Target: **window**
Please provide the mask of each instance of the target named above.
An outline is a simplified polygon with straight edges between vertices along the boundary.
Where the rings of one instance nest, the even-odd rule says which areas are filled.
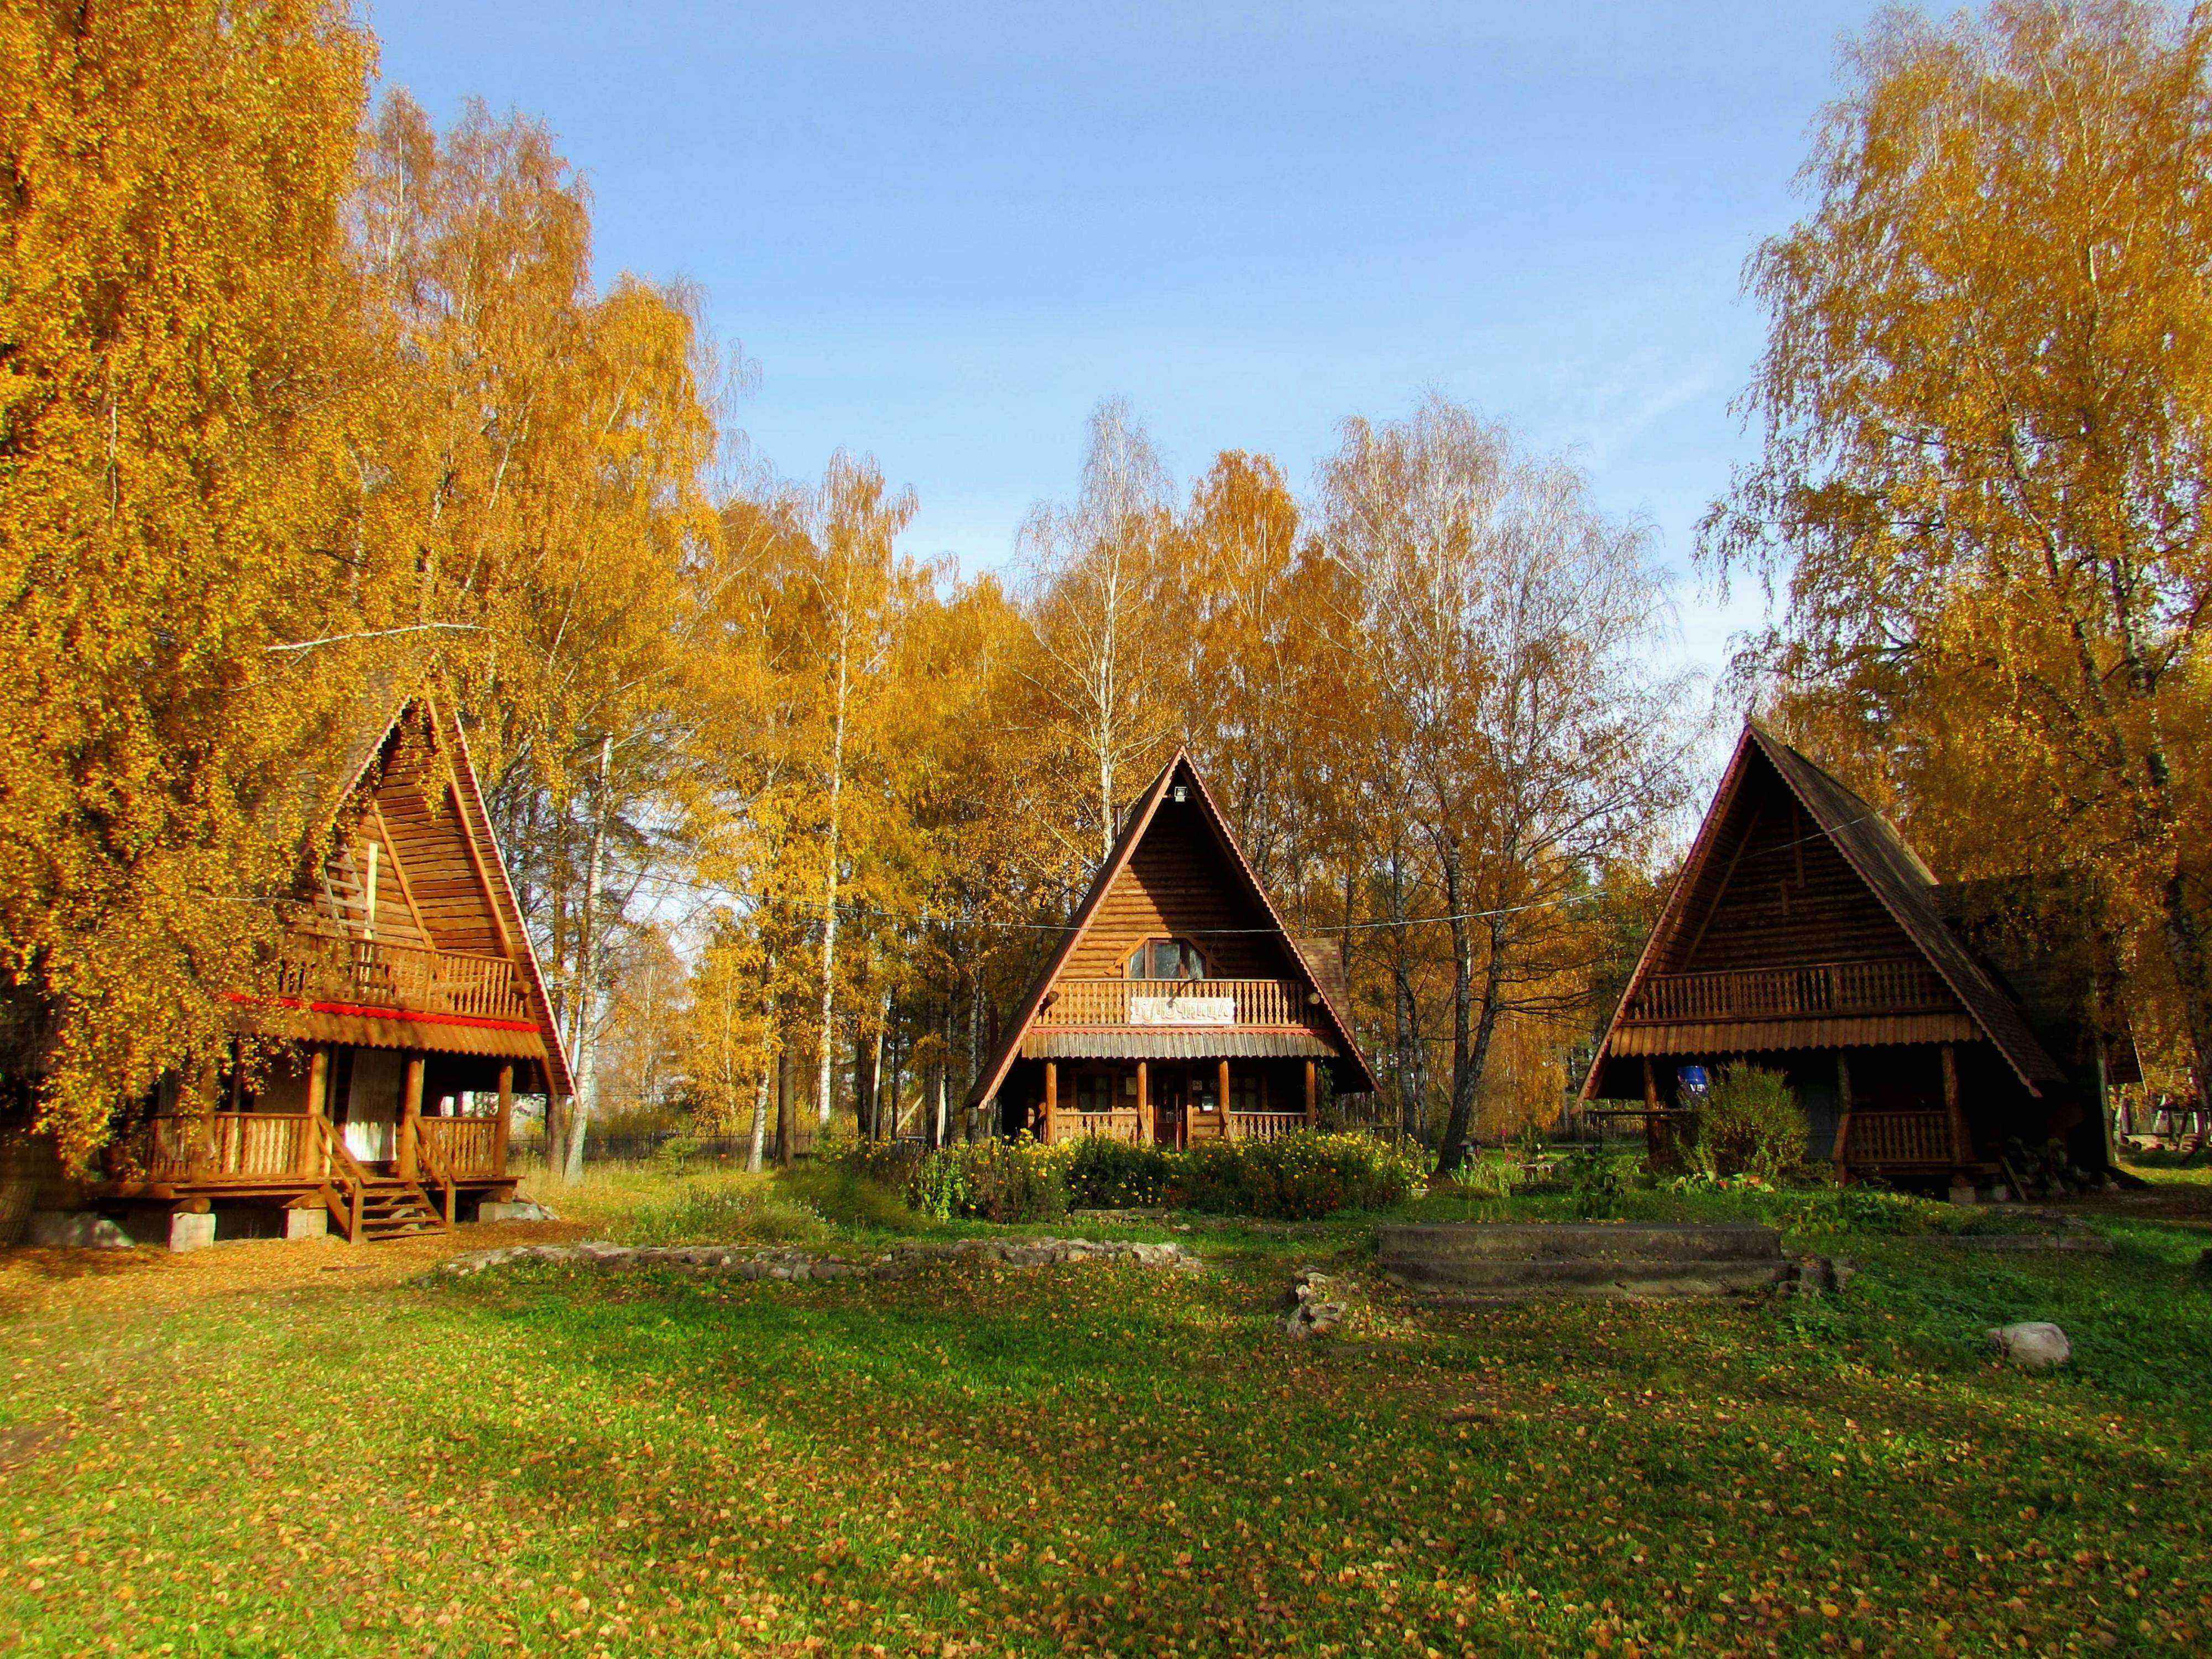
[[[1078,1074],[1074,1080],[1074,1106],[1079,1113],[1100,1113],[1112,1110],[1116,1103],[1113,1097],[1114,1079],[1111,1073],[1100,1072],[1085,1072]]]
[[[1206,964],[1195,945],[1181,939],[1158,939],[1145,941],[1132,953],[1125,966],[1126,977],[1133,980],[1178,981],[1204,979],[1206,975]]]
[[[1266,1076],[1255,1073],[1232,1073],[1231,1085],[1232,1109],[1238,1112],[1261,1113],[1269,1110],[1268,1094]]]

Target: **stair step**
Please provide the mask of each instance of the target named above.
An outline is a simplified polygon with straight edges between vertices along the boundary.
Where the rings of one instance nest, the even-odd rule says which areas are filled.
[[[378,1242],[445,1231],[447,1224],[441,1210],[423,1193],[418,1184],[392,1176],[374,1177],[361,1185],[359,1195],[359,1239],[368,1242]]]
[[[1385,1226],[1378,1231],[1378,1251],[1387,1267],[1399,1261],[1780,1261],[1780,1234],[1772,1228],[1721,1224],[1537,1223],[1441,1223]]]
[[[1765,1289],[1780,1281],[1786,1270],[1777,1230],[1759,1227],[1680,1224],[1490,1224],[1455,1223],[1381,1228],[1378,1263],[1387,1271],[1426,1294],[1450,1301],[1485,1302],[1535,1297],[1665,1297],[1718,1295]]]

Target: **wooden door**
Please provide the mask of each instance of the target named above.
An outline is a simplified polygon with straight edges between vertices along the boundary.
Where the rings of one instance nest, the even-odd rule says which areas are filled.
[[[1154,1066],[1150,1078],[1154,1098],[1155,1143],[1164,1147],[1180,1148],[1186,1145],[1186,1108],[1188,1097],[1187,1079],[1182,1071]]]

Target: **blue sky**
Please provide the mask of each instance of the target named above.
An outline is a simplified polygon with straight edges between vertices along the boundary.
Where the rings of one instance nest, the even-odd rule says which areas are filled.
[[[908,551],[957,555],[966,569],[1004,564],[1030,504],[1073,489],[1086,413],[1104,395],[1127,396],[1186,482],[1222,447],[1273,452],[1303,489],[1345,416],[1401,415],[1430,388],[1510,421],[1538,445],[1576,453],[1609,510],[1651,520],[1668,563],[1686,566],[1695,519],[1753,446],[1728,409],[1758,350],[1760,318],[1738,289],[1747,252],[1796,215],[1790,183],[1837,70],[1838,43],[1875,8],[1815,0],[1756,4],[997,4],[608,5],[375,0],[385,75],[447,119],[468,94],[543,117],[593,189],[599,266],[697,283],[714,331],[758,364],[758,383],[736,411],[757,449],[788,476],[812,475],[839,445],[871,453],[921,501]],[[1724,611],[1684,581],[1681,650],[1712,665],[1751,602]]]

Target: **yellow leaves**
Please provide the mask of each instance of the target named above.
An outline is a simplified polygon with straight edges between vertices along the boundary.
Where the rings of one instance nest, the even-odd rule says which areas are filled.
[[[2130,1001],[2172,1005],[2200,1070],[2212,1052],[2201,848],[2211,818],[2203,646],[2212,575],[2202,523],[2212,495],[2212,299],[2198,252],[2212,237],[2201,180],[2212,161],[2212,20],[2105,0],[2079,6],[1997,6],[1941,24],[1899,15],[1876,27],[1850,60],[1844,97],[1829,110],[1809,167],[1811,213],[1756,255],[1752,283],[1770,311],[1769,342],[1750,395],[1766,427],[1765,458],[1707,518],[1702,554],[1721,571],[1746,565],[1789,590],[1787,623],[1757,647],[1758,669],[1781,682],[1791,720],[1902,799],[1916,836],[1952,877],[2067,866],[2093,895],[2097,924],[2127,951]]]
[[[0,337],[10,341],[9,374],[0,384],[0,693],[20,716],[0,738],[0,936],[16,1006],[10,1073],[45,1074],[46,1118],[72,1158],[88,1152],[117,1098],[222,1041],[221,985],[236,981],[268,921],[235,897],[282,885],[313,806],[296,766],[304,733],[326,735],[350,686],[347,653],[272,653],[270,647],[325,632],[368,603],[337,548],[357,546],[362,488],[348,452],[359,437],[358,347],[337,221],[353,152],[368,48],[340,7],[280,0],[246,8],[206,3],[69,11],[11,6],[0,21],[0,159],[22,187],[0,248]]]

